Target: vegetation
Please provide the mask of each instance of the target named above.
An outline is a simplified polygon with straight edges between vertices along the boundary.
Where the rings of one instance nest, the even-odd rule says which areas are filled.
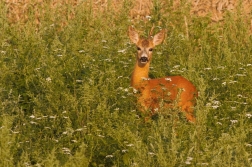
[[[152,167],[183,166],[252,166],[252,84],[252,41],[246,19],[238,13],[227,12],[224,21],[213,23],[209,17],[197,17],[191,16],[188,4],[182,1],[180,6],[174,11],[172,2],[165,4],[155,1],[152,11],[152,15],[145,21],[138,19],[132,20],[128,15],[132,5],[129,1],[125,1],[119,13],[110,9],[110,5],[104,12],[94,12],[89,3],[75,7],[76,12],[75,17],[68,21],[66,17],[59,17],[54,19],[49,8],[44,12],[49,15],[41,19],[39,25],[34,23],[34,13],[30,12],[30,18],[24,23],[9,24],[6,16],[7,6],[1,1],[0,26],[0,96],[1,100],[0,107],[0,166],[126,166]],[[144,122],[144,118],[137,109],[135,96],[130,84],[130,76],[134,66],[136,49],[134,45],[130,44],[127,34],[128,25],[134,25],[145,37],[154,23],[155,27],[154,31],[158,32],[160,28],[166,28],[168,32],[164,43],[156,48],[154,52],[150,77],[154,78],[172,75],[182,75],[194,83],[199,91],[195,113],[197,120],[196,124],[188,123],[183,114],[177,109],[167,109],[148,122]],[[68,24],[62,25],[66,20]],[[68,6],[70,12],[72,6]]]

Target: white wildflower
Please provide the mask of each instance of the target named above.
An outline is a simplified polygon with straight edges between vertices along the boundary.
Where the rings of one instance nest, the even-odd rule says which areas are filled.
[[[209,107],[211,106],[211,103],[207,103],[206,106]]]
[[[31,164],[27,162],[26,162],[23,164],[27,167],[31,166]]]
[[[248,113],[246,115],[247,118],[251,118],[252,116],[252,114]]]
[[[118,53],[125,53],[126,51],[126,49],[121,49],[123,50],[118,50]]]
[[[113,155],[107,155],[106,158],[113,158]]]
[[[156,154],[152,152],[148,152],[149,155],[154,156]]]
[[[83,130],[83,128],[79,128],[74,131],[77,131],[78,132]]]
[[[142,77],[141,79],[145,81],[150,80],[150,78],[148,78]]]
[[[194,159],[191,157],[187,157],[185,164],[186,163],[187,164],[191,164],[191,161]]]
[[[246,143],[245,146],[250,147],[252,147],[252,144]]]
[[[63,147],[62,150],[64,153],[65,154],[71,154],[71,152],[69,148]]]
[[[112,62],[112,59],[108,58],[109,59],[103,59],[108,62]]]
[[[220,105],[220,101],[215,100],[214,99],[213,104],[218,105]]]
[[[29,122],[32,124],[39,124],[37,122],[31,121]]]
[[[133,163],[132,166],[138,166],[138,164],[137,163]],[[252,158],[251,157],[251,159],[252,159]]]
[[[139,91],[137,89],[133,88],[133,93],[137,94],[136,93]]]
[[[151,16],[149,15],[145,16],[146,19],[151,20]]]
[[[36,117],[33,115],[31,115],[30,118],[32,118],[32,119]]]
[[[237,97],[242,98],[240,97],[244,97],[240,94],[238,94]]]
[[[126,153],[128,150],[122,150],[122,153]]]
[[[217,105],[213,105],[212,108],[215,109],[219,108],[219,106]]]
[[[105,136],[99,134],[98,137],[104,138]]]
[[[199,165],[204,166],[204,165],[207,166],[210,164],[208,163],[198,163]]]
[[[232,124],[238,123],[238,120],[230,120]]]
[[[5,55],[6,53],[7,52],[2,50],[1,53],[1,54]]]
[[[20,132],[16,131],[12,131],[12,130],[10,131],[14,134],[18,134]]]
[[[172,79],[170,78],[165,78],[166,81],[172,81]]]
[[[229,81],[230,84],[233,84],[239,82],[237,81]]]
[[[241,77],[246,76],[246,74],[236,74],[236,76]]]
[[[181,65],[177,65],[173,66],[173,68],[179,68],[180,66]]]
[[[49,77],[47,77],[46,80],[47,82],[51,82],[52,79]]]
[[[129,147],[133,147],[135,145],[133,144],[129,144],[125,146]]]
[[[236,107],[232,107],[231,105],[231,110],[236,110]]]

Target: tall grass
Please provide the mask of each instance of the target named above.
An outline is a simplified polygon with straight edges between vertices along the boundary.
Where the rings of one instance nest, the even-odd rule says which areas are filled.
[[[165,166],[252,166],[252,100],[251,96],[252,92],[251,80],[252,72],[252,40],[244,18],[236,14],[228,13],[223,22],[213,23],[209,17],[200,18],[189,16],[190,10],[186,3],[182,3],[177,10],[173,12],[172,3],[162,4],[155,0],[154,6],[150,20],[146,22],[139,20],[132,21],[128,16],[131,4],[126,0],[120,14],[108,9],[102,13],[95,13],[87,3],[76,8],[76,16],[63,27],[61,18],[52,21],[42,20],[39,27],[35,26],[32,17],[24,24],[18,23],[9,25],[6,15],[6,5],[1,1],[2,11],[0,17],[0,75],[1,79],[0,86],[1,109],[0,126],[0,160],[1,166],[137,166]],[[191,124],[186,121],[183,114],[175,109],[169,109],[146,123],[137,109],[133,92],[129,85],[135,59],[134,55],[136,51],[135,46],[130,44],[127,35],[127,27],[133,24],[146,35],[153,23],[169,30],[164,44],[155,49],[150,76],[154,78],[169,75],[181,75],[192,81],[199,90],[199,95],[195,109],[197,124]],[[155,27],[156,33],[160,27]],[[47,14],[51,13],[48,8]]]

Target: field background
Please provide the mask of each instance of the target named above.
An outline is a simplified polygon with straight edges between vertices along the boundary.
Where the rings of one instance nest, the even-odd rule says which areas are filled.
[[[0,1],[0,99],[0,166],[87,166],[91,167],[114,166],[158,167],[181,166],[227,166],[248,167],[252,166],[252,30],[252,1],[224,0],[136,0],[91,0],[83,1],[73,0],[63,1],[37,0],[9,1]],[[130,76],[134,66],[136,49],[127,36],[127,27],[133,24],[143,36],[147,36],[153,24],[155,34],[164,27],[168,30],[165,42],[155,49],[150,75],[154,78],[172,75],[182,75],[194,83],[199,91],[195,112],[197,124],[187,123],[183,114],[176,109],[167,109],[146,123],[136,107],[136,101],[130,84]]]

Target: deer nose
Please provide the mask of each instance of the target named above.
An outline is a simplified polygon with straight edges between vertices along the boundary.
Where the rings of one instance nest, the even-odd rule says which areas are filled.
[[[146,57],[141,57],[140,60],[143,64],[144,63],[148,62],[148,58]]]

